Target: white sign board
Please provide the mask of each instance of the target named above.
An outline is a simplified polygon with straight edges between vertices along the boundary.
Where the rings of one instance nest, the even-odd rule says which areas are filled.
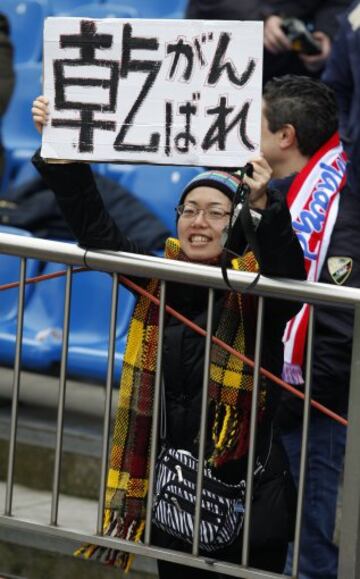
[[[50,100],[50,122],[44,131],[41,154],[44,158],[101,161],[238,167],[259,153],[262,80],[263,28],[261,22],[119,19],[96,19],[51,17],[46,20],[44,34],[44,93]]]

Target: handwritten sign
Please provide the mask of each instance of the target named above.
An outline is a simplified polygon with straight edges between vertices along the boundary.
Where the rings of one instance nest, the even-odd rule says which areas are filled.
[[[44,93],[50,100],[50,121],[43,134],[41,155],[46,158],[99,161],[218,166],[238,166],[259,152],[261,108],[263,31],[261,22],[119,19],[53,18],[46,19],[44,34]]]

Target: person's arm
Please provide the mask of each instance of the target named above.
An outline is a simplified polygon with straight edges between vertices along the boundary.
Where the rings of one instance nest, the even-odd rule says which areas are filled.
[[[33,158],[33,163],[50,189],[54,192],[60,209],[69,227],[80,246],[88,248],[105,249],[138,253],[146,253],[143,249],[126,237],[120,230],[105,208],[103,201],[96,185],[92,171],[89,165],[84,163],[77,163],[55,164],[45,162],[40,156],[38,151]]]
[[[57,202],[66,221],[74,236],[81,246],[88,248],[105,249],[138,253],[147,253],[135,243],[129,240],[118,227],[107,211],[96,185],[91,168],[87,163],[76,163],[65,161],[47,162],[42,159],[38,150],[33,157],[33,163],[46,183],[55,194]],[[32,115],[35,126],[40,135],[49,118],[48,99],[44,96],[39,96],[34,100],[32,108]]]
[[[299,55],[305,67],[311,72],[317,72],[323,70],[328,60],[331,53],[332,45],[333,40],[339,28],[339,18],[349,5],[349,0],[329,0],[318,2],[314,10],[312,18],[314,30],[313,35],[315,39],[320,47],[321,51],[320,55]]]
[[[292,226],[290,213],[283,196],[275,191],[270,189],[268,192],[268,203],[266,209],[258,210],[262,216],[256,235],[259,255],[257,256],[259,260],[262,274],[267,276],[276,277],[281,277],[302,280],[306,280],[306,273],[304,263],[304,257],[302,249]]]
[[[346,9],[349,4],[349,0],[304,0],[301,2],[295,2],[280,0],[262,1],[260,11],[265,23],[264,28],[264,46],[270,53],[277,54],[290,49],[290,44],[282,30],[281,25],[283,18],[296,18],[306,23],[311,23],[313,26],[313,36],[320,48],[321,52],[317,55],[308,55],[299,53],[299,57],[307,69],[311,72],[317,72],[323,68],[329,56],[331,48],[331,41],[337,31],[338,25],[338,16]]]
[[[306,279],[303,251],[292,227],[291,216],[284,197],[269,185],[272,174],[272,169],[264,157],[251,160],[252,170],[252,176],[244,175],[243,180],[249,189],[248,200],[249,208],[261,213],[261,219],[256,231],[256,245],[253,249],[260,264],[261,272],[265,275],[298,279]]]
[[[290,213],[284,197],[275,190],[270,188],[267,193],[267,208],[257,210],[261,215],[261,220],[256,231],[255,245],[250,248],[254,251],[260,266],[260,272],[263,276],[295,279],[302,281],[306,280],[306,274],[303,251],[292,226]],[[266,298],[265,323],[266,327],[273,326],[272,332],[276,332],[272,321],[277,320],[276,328],[285,330],[285,323],[298,313],[302,306],[302,302],[285,300],[281,298]]]

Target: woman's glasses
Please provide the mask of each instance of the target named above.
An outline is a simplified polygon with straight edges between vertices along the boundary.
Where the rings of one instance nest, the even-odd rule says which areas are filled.
[[[176,207],[176,211],[179,216],[185,219],[195,219],[202,211],[204,216],[207,220],[214,221],[219,221],[223,219],[228,215],[230,215],[230,212],[225,210],[220,207],[212,207],[205,209],[199,208],[195,206],[188,204],[183,204]]]

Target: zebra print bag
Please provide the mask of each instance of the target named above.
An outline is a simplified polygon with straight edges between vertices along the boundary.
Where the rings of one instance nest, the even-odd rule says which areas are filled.
[[[167,448],[160,455],[157,462],[156,494],[153,506],[153,523],[165,532],[186,542],[192,543],[193,535],[196,495],[196,482],[198,466],[198,460],[186,451]],[[237,538],[243,522],[245,494],[245,480],[236,485],[226,484],[214,477],[210,468],[204,467],[204,472],[201,505],[200,536],[199,545],[201,549],[209,552],[217,550],[231,544]]]

